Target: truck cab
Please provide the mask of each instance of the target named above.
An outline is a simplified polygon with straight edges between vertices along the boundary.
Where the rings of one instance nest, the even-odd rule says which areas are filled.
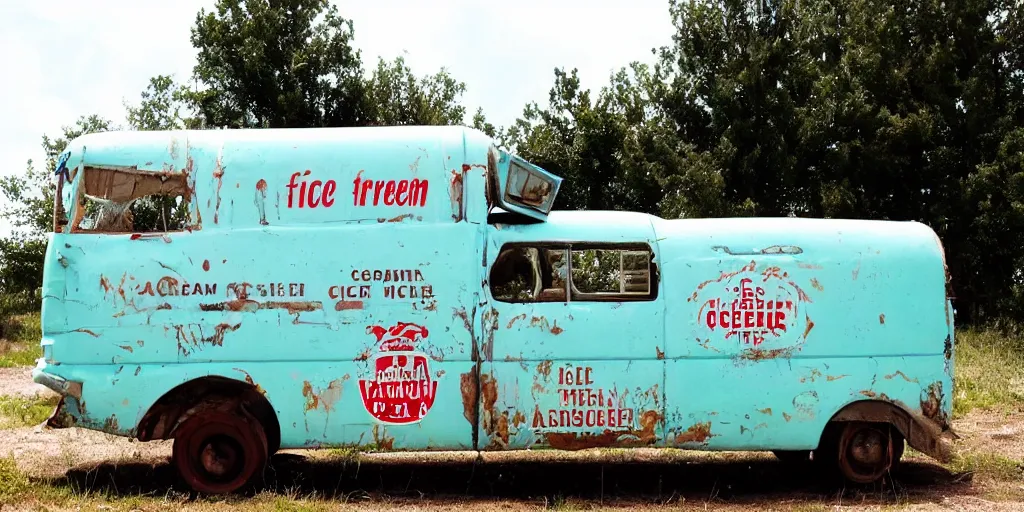
[[[387,451],[564,449],[646,446],[707,450],[770,450],[784,458],[829,460],[848,481],[872,482],[884,477],[900,457],[905,443],[939,460],[948,460],[953,366],[953,324],[942,245],[933,231],[919,223],[812,219],[664,219],[637,212],[552,211],[563,179],[502,149],[482,133],[461,126],[90,133],[72,142],[60,160],[54,225],[45,262],[41,357],[33,378],[64,396],[49,425],[95,429],[144,441],[174,438],[174,465],[192,488],[209,493],[232,492],[253,479],[276,450],[343,446]]]

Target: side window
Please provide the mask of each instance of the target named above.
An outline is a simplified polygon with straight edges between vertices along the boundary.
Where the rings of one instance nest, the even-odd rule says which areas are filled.
[[[649,250],[598,248],[572,249],[572,300],[617,300],[643,298],[651,298],[654,290],[652,283],[652,254]]]
[[[568,265],[566,248],[550,247],[523,247],[516,246],[503,249],[492,267],[489,281],[492,294],[496,300],[507,302],[566,302],[567,293]]]
[[[504,247],[492,267],[489,281],[492,295],[496,300],[504,302],[546,302],[652,300],[656,294],[656,286],[652,263],[653,255],[649,248],[625,247],[575,248],[571,246],[546,245],[534,247],[516,245]]]
[[[183,230],[188,224],[188,188],[183,174],[170,175],[119,169],[86,168],[80,189],[78,216],[72,228],[77,232],[122,233],[170,232]]]

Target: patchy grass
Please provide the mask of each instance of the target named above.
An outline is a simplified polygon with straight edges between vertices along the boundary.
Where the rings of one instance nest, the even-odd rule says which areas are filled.
[[[4,339],[0,339],[0,368],[5,368],[27,366],[33,366],[42,353],[39,341],[41,329],[39,312],[7,318]]]
[[[49,417],[60,398],[55,396],[44,398],[37,398],[6,396],[0,396],[0,429],[12,428],[38,425]]]
[[[956,358],[956,372],[954,386],[954,417],[958,418],[974,409],[1001,411],[1016,410],[1024,407],[1024,337],[1004,335],[995,330],[969,330],[957,335]]]
[[[947,466],[953,473],[970,473],[978,477],[1010,482],[1017,481],[1024,481],[1024,461],[1015,460],[997,453],[987,452],[972,452],[961,454]]]

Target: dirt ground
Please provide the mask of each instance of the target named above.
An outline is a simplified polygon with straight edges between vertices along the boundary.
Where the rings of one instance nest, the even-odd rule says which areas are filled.
[[[1024,480],[992,477],[983,466],[951,470],[918,455],[908,455],[887,484],[869,489],[840,489],[822,481],[812,469],[782,464],[768,453],[713,453],[645,449],[632,451],[608,450],[563,453],[547,451],[512,453],[367,454],[355,458],[333,451],[285,451],[272,458],[263,493],[286,502],[285,509],[304,509],[310,496],[327,509],[360,510],[399,508],[406,510],[521,510],[542,508],[644,510],[670,509],[715,510],[942,510],[979,511],[1024,510]],[[170,442],[141,443],[81,429],[47,430],[37,426],[0,431],[0,458],[13,454],[19,467],[34,478],[110,497],[169,496],[182,491],[169,464]],[[1024,412],[1001,414],[975,412],[955,422],[960,452],[982,458],[991,453],[1024,465]],[[27,369],[0,369],[0,395],[29,396],[50,393],[32,384]],[[173,508],[209,510],[209,502],[173,502]],[[283,509],[277,501],[269,507]],[[34,503],[21,506],[34,510]]]

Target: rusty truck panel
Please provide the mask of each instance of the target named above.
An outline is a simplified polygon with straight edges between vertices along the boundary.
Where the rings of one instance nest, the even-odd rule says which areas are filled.
[[[899,459],[904,442],[941,461],[949,458],[954,323],[943,250],[933,231],[919,223],[804,219],[663,219],[635,212],[552,212],[562,179],[500,148],[478,131],[457,127],[298,129],[103,133],[79,137],[59,160],[54,221],[43,274],[42,357],[32,375],[64,397],[49,425],[84,427],[147,441],[174,438],[177,469],[194,488],[212,493],[236,490],[277,449],[352,446],[366,450],[509,450],[538,448],[663,447],[708,450],[773,450],[778,454],[826,451],[852,461],[856,442],[890,446],[878,459],[841,467],[852,481],[874,481]],[[249,461],[232,476],[214,479],[196,468],[204,462],[200,448],[231,435]]]

